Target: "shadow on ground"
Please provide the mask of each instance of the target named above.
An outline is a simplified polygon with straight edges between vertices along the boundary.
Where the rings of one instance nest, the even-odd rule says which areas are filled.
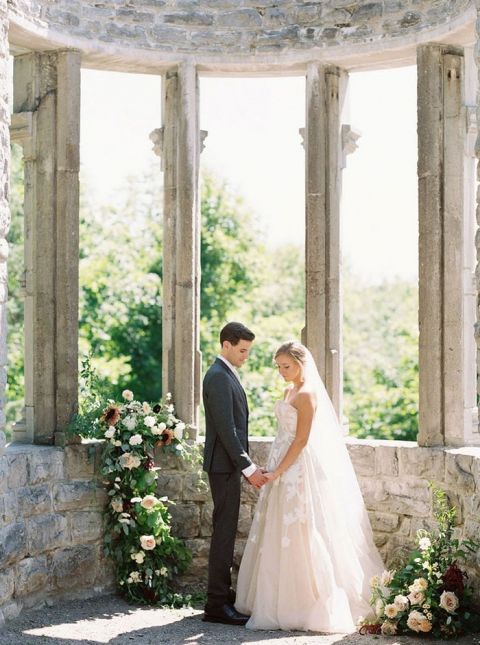
[[[421,643],[435,645],[438,641],[422,638],[361,636],[357,634],[345,635],[331,635],[295,632],[265,631],[250,631],[243,628],[202,622],[202,611],[197,609],[170,610],[129,605],[121,599],[110,595],[87,600],[69,601],[39,610],[23,612],[18,618],[8,623],[0,632],[0,645],[97,645],[105,642],[111,645],[189,645],[374,645],[416,645]],[[459,645],[480,645],[480,635],[456,640]]]

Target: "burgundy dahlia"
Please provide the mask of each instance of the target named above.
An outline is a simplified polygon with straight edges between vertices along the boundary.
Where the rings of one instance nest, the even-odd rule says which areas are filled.
[[[453,563],[454,564],[450,565],[443,575],[443,591],[451,591],[455,593],[458,597],[462,597],[465,587],[465,582],[464,582],[466,575],[465,573],[461,571],[457,564]]]

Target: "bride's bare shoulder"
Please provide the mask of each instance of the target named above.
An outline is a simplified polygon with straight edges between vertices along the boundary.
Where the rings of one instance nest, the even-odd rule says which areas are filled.
[[[297,409],[306,408],[311,408],[315,409],[317,403],[316,398],[316,394],[313,390],[305,389],[300,390],[295,398],[295,406]]]

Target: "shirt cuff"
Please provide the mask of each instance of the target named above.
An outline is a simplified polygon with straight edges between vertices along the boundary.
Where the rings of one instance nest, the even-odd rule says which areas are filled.
[[[251,465],[246,468],[242,470],[243,475],[248,478],[249,477],[257,470],[257,466],[256,465],[252,463]]]

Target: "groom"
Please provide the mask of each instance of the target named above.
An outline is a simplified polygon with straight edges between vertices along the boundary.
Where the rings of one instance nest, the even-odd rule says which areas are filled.
[[[231,322],[222,329],[220,335],[221,352],[204,377],[203,386],[203,398],[206,422],[206,432],[203,468],[208,474],[214,508],[212,520],[213,528],[209,557],[207,601],[203,621],[239,625],[243,625],[249,620],[247,616],[236,611],[234,607],[235,595],[231,587],[231,571],[240,505],[241,474],[253,485],[259,489],[267,480],[248,455],[248,408],[246,396],[236,370],[247,360],[255,335],[241,323]]]

